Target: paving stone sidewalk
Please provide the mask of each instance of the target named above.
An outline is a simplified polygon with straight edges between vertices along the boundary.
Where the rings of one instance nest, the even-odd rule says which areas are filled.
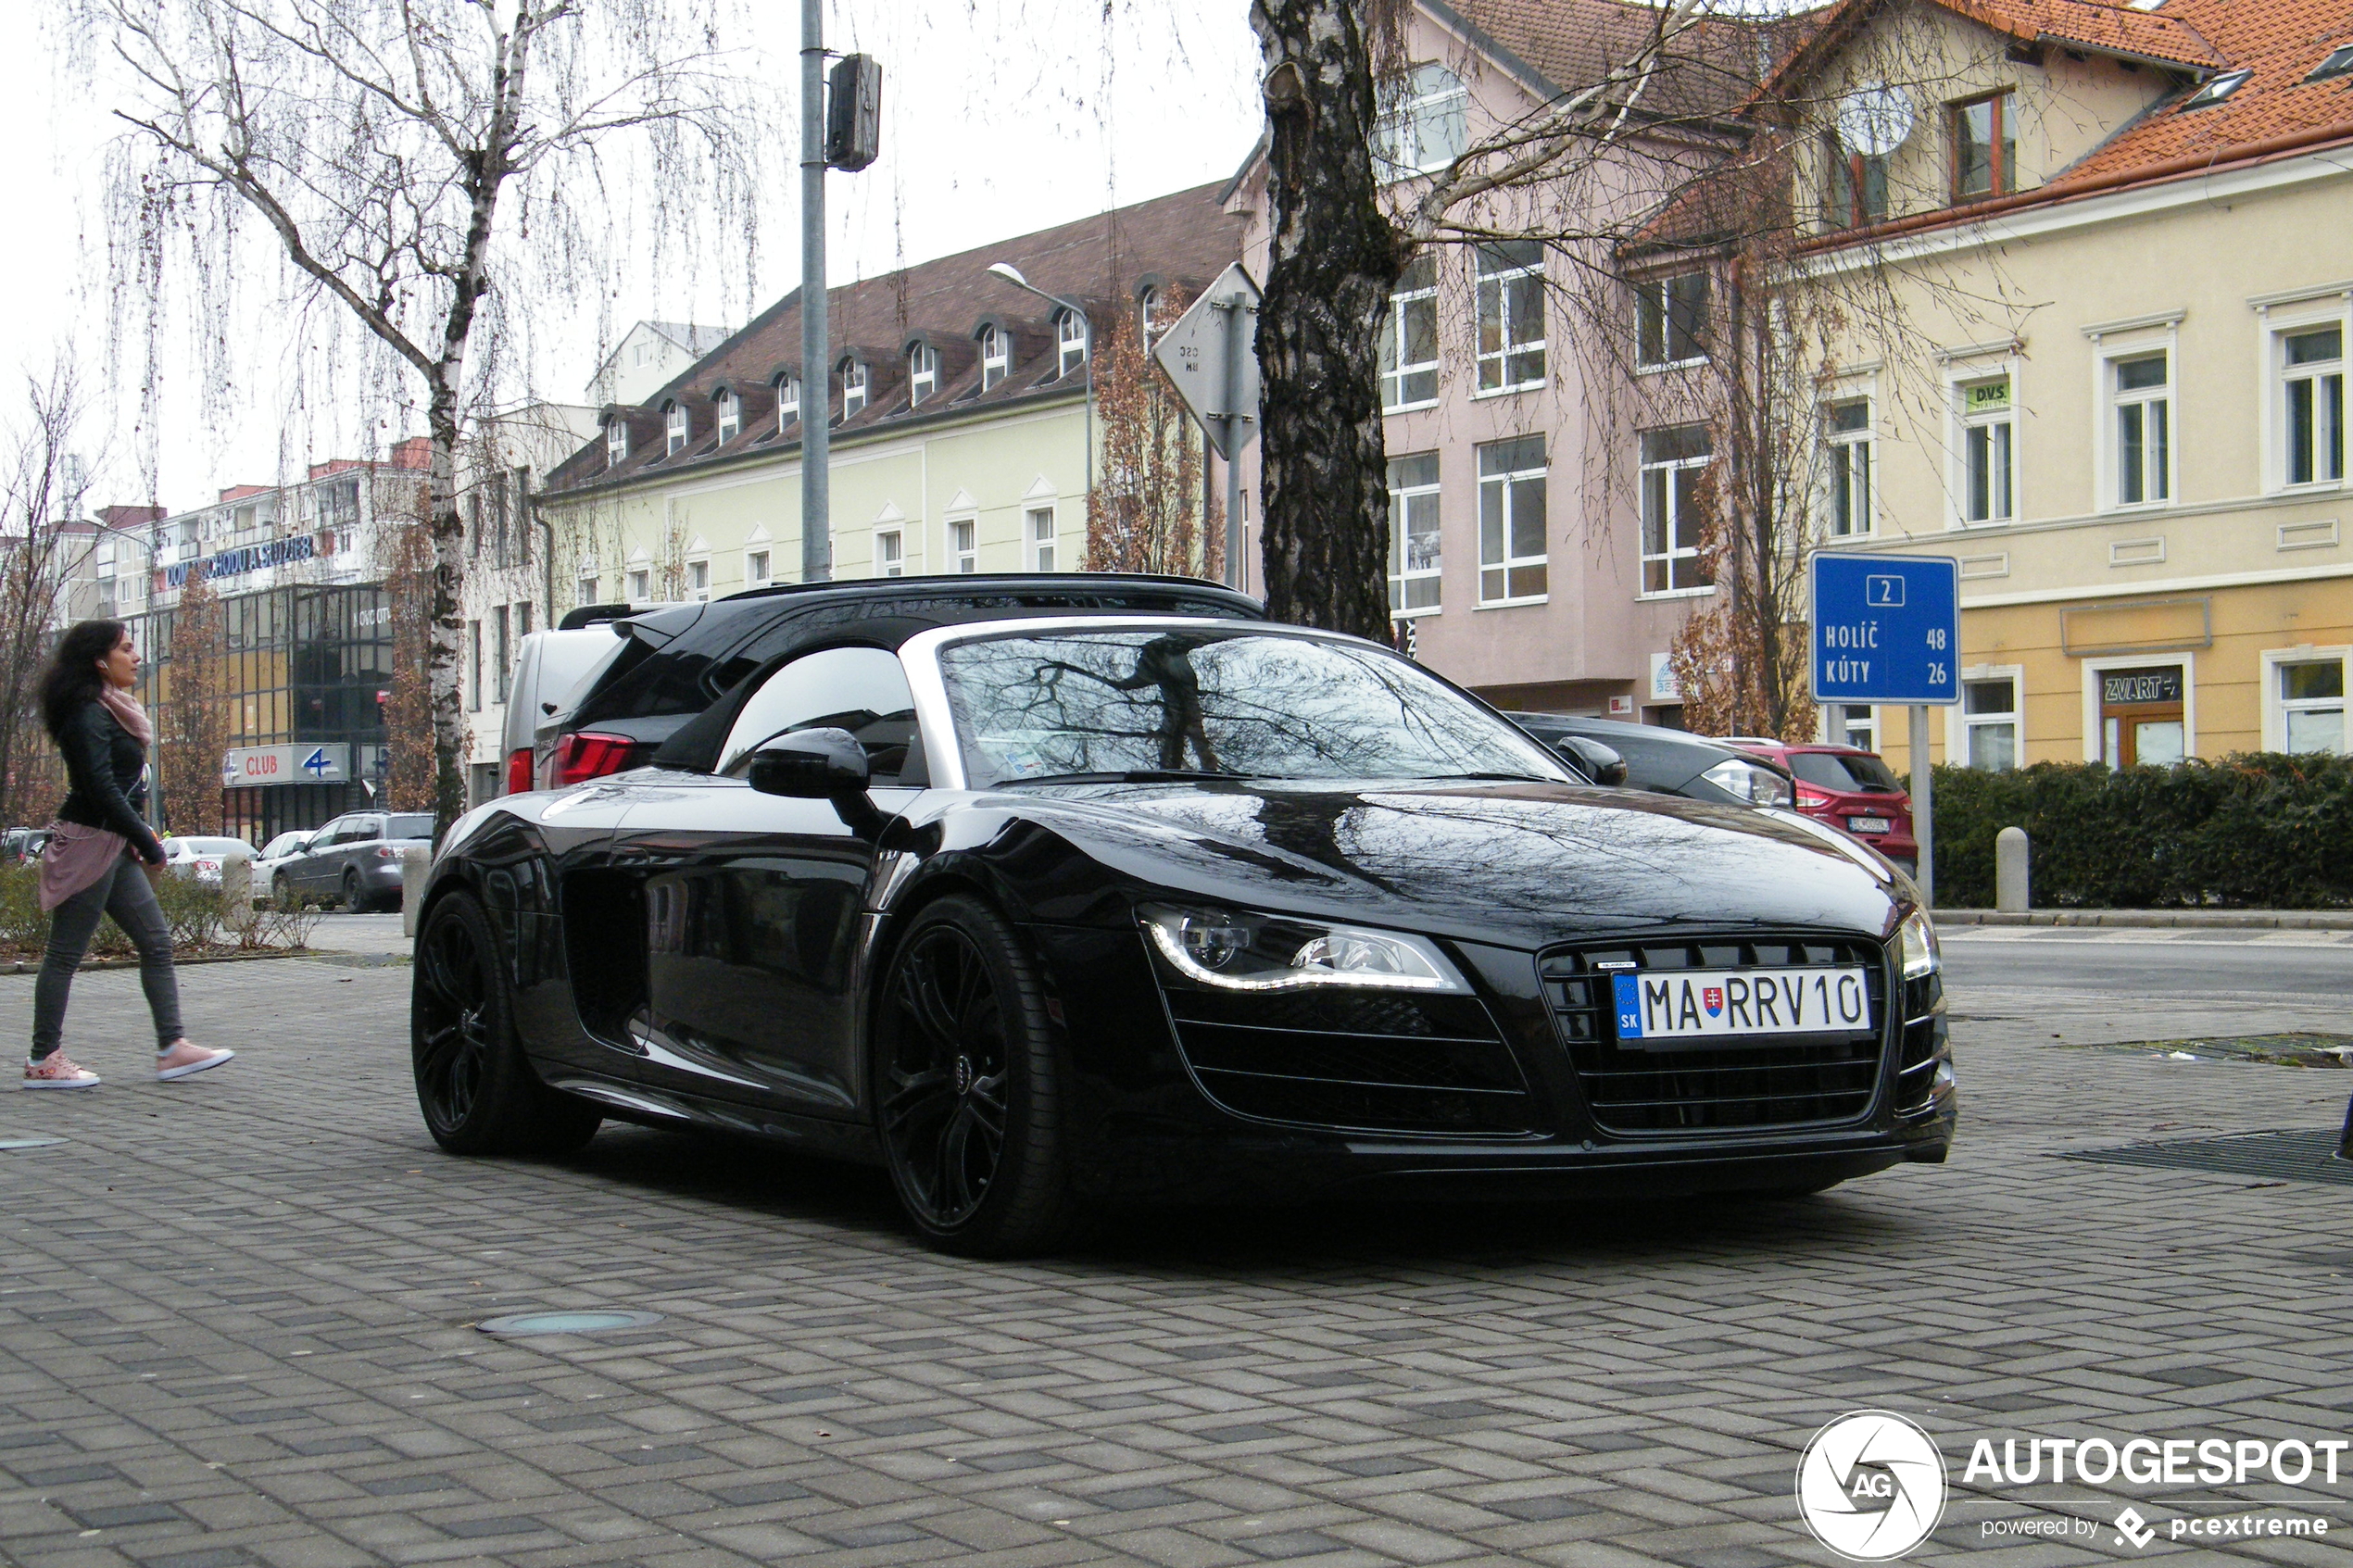
[[[1362,1209],[1159,1216],[1078,1257],[1018,1266],[941,1260],[912,1243],[876,1174],[672,1135],[609,1127],[581,1158],[556,1164],[452,1160],[420,1128],[404,1061],[408,972],[290,960],[185,972],[194,1031],[242,1052],[233,1065],[177,1085],[136,1080],[144,1022],[132,974],[83,976],[69,1043],[111,1081],[99,1092],[0,1098],[0,1129],[67,1141],[0,1153],[13,1199],[0,1217],[0,1559],[16,1568],[340,1568],[415,1563],[690,1568],[743,1563],[916,1564],[1541,1563],[1743,1568],[1834,1561],[1796,1522],[1793,1468],[1808,1436],[1844,1411],[1882,1407],[1918,1419],[1944,1447],[1957,1489],[1943,1529],[1911,1559],[2030,1568],[2127,1556],[2315,1563],[2353,1561],[2353,1466],[2334,1489],[2205,1488],[2207,1499],[2286,1499],[2331,1518],[2334,1538],[2130,1549],[2109,1528],[2060,1542],[1987,1537],[1986,1521],[2175,1513],[2139,1490],[1964,1486],[1960,1464],[1977,1436],[2334,1436],[2352,1430],[2353,1188],[2063,1161],[2059,1151],[2150,1137],[2336,1124],[2353,1073],[2145,1060],[2065,1041],[2182,1035],[2175,1018],[2110,1018],[2107,1000],[1984,992],[1957,997],[1966,1125],[1952,1165],[1902,1168],[1806,1202],[1429,1211]],[[665,1314],[635,1332],[501,1341],[471,1325],[528,1308],[621,1308]],[[0,1036],[23,1037],[31,977],[0,980]],[[2312,1027],[2314,1013],[2246,1004],[2247,1028]]]

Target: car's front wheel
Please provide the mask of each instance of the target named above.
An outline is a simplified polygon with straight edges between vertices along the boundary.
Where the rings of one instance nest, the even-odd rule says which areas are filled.
[[[277,907],[282,909],[294,909],[296,906],[296,900],[290,879],[281,872],[273,876],[271,884],[272,898]]]
[[[972,1256],[1012,1257],[1047,1250],[1072,1233],[1080,1213],[1070,1188],[1063,1142],[1064,1118],[1057,1043],[1035,965],[1012,928],[988,907],[971,897],[954,895],[916,913],[894,954],[876,1003],[873,1057],[877,1127],[894,1185],[906,1212],[928,1241],[945,1249]]]
[[[452,1153],[556,1155],[573,1152],[589,1141],[602,1119],[596,1108],[542,1085],[525,1059],[513,1034],[509,999],[488,918],[472,896],[456,892],[433,907],[417,939],[412,977],[412,1064],[420,1105],[430,1135]]]

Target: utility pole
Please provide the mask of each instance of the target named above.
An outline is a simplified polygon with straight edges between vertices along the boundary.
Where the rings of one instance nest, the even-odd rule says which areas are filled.
[[[802,482],[802,581],[829,581],[832,562],[829,518],[829,429],[830,401],[824,194],[827,124],[823,18],[824,0],[802,0],[801,89],[802,187],[801,376],[800,405]]]

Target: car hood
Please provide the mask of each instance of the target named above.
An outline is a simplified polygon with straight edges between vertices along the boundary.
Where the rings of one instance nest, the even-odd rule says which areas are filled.
[[[994,801],[1075,844],[1101,864],[1135,881],[1234,903],[1530,947],[1579,935],[1673,929],[1831,928],[1879,936],[1891,929],[1907,895],[1864,857],[1812,825],[1669,797],[1547,784],[1286,785],[1206,781],[1201,784],[1101,785],[999,793]]]

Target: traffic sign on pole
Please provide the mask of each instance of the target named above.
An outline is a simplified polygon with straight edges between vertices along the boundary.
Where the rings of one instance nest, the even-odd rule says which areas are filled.
[[[1182,399],[1203,426],[1219,458],[1227,460],[1255,438],[1261,386],[1253,332],[1239,330],[1253,319],[1262,295],[1239,262],[1232,264],[1157,340],[1151,354]]]
[[[1957,564],[1953,558],[1816,554],[1813,558],[1813,691],[1818,701],[1913,705],[1948,705],[1959,701],[1958,665]]]

